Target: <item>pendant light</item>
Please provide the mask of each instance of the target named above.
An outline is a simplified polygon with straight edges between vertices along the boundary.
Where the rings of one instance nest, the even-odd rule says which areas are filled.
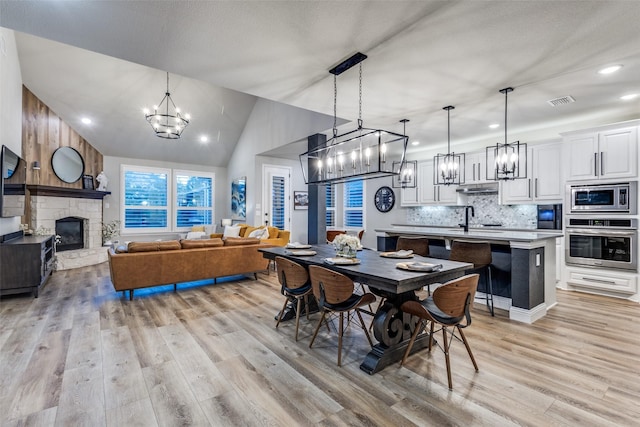
[[[395,164],[405,165],[405,159],[408,137],[388,130],[364,128],[362,118],[362,61],[368,57],[358,52],[328,71],[334,76],[334,123],[332,136],[323,146],[307,151],[299,156],[305,183],[312,185],[318,185],[384,177],[398,175],[401,168],[394,169]],[[337,125],[337,76],[355,66],[359,65],[359,113],[356,129],[342,134],[338,134]]]
[[[417,161],[406,161],[397,161],[393,162],[393,169],[397,174],[393,176],[392,183],[392,187],[397,188],[415,188],[417,181],[416,170],[417,172]],[[403,123],[403,135],[406,135],[406,123],[410,121],[409,119],[401,119],[400,122]]]
[[[505,96],[505,105],[504,144],[497,143],[495,146],[486,147],[487,175],[487,180],[511,180],[525,178],[527,177],[527,143],[522,144],[518,141],[512,143],[508,143],[507,134],[507,103],[508,93],[515,91],[511,86],[500,90]],[[494,164],[494,169],[489,168],[490,164]]]
[[[447,106],[442,109],[447,111],[447,121],[448,125],[447,130],[447,154],[439,154],[434,157],[434,170],[436,175],[435,184],[438,185],[457,185],[464,184],[464,180],[463,176],[465,157],[464,153],[462,154],[458,154],[451,152],[450,143],[450,111],[456,108],[453,106]]]

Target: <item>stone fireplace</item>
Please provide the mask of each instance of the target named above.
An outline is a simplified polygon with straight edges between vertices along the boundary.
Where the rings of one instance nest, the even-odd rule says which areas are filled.
[[[42,229],[47,230],[49,234],[59,234],[62,239],[61,246],[56,255],[56,270],[64,270],[98,264],[107,261],[107,248],[102,246],[102,221],[103,203],[102,198],[106,194],[95,191],[70,189],[62,189],[50,190],[56,187],[29,186],[30,194],[31,225],[35,230]],[[65,238],[69,238],[71,234],[67,224],[76,223],[72,227],[81,227],[83,235],[79,238],[75,237],[74,243],[65,242]],[[73,245],[65,247],[64,244]]]

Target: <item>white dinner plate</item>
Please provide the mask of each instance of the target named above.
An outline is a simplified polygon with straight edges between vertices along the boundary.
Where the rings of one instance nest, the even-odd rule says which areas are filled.
[[[288,249],[307,249],[312,247],[312,245],[308,244],[294,244],[290,243],[286,245],[287,250]]]
[[[317,252],[312,250],[292,250],[288,251],[289,254],[297,256],[312,256],[317,254]]]
[[[442,269],[442,264],[436,264],[421,262],[401,262],[396,264],[396,267],[404,270],[426,272],[431,272],[438,271]]]
[[[413,258],[414,254],[412,253],[403,252],[399,251],[400,252],[381,252],[380,255],[382,257],[391,258],[404,259]]]

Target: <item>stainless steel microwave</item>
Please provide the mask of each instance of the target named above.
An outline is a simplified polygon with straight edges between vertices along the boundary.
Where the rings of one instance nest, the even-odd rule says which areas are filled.
[[[630,182],[611,184],[590,184],[572,185],[570,188],[570,213],[600,212],[636,214],[637,210],[637,182]]]

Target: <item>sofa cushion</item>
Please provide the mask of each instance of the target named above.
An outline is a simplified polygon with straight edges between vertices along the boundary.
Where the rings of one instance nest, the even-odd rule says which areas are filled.
[[[202,248],[211,247],[218,247],[223,246],[224,242],[221,238],[215,238],[213,239],[187,240],[181,240],[180,242],[182,249]]]
[[[247,234],[246,237],[251,238],[265,239],[268,238],[269,234],[267,229],[263,227],[254,230]]]
[[[188,240],[199,239],[200,239],[206,236],[206,233],[203,231],[191,231],[189,232],[188,232],[185,238]]]
[[[273,238],[277,238],[280,230],[276,227],[272,227],[271,226],[267,227],[269,234],[268,238],[273,239]]]
[[[127,253],[128,251],[128,249],[126,245],[120,245],[115,248],[115,253]]]
[[[128,252],[130,253],[143,252],[158,251],[177,250],[181,249],[180,241],[175,240],[168,241],[142,242],[130,242],[128,246]]]
[[[260,240],[256,238],[233,237],[229,237],[224,240],[224,246],[235,246],[246,245],[259,244]]]
[[[232,237],[239,237],[240,235],[241,227],[239,226],[225,226],[224,232],[223,234],[223,238]]]
[[[239,237],[247,237],[247,228],[251,226],[247,225],[249,224],[245,224],[241,223],[236,225],[240,227],[240,230]]]

